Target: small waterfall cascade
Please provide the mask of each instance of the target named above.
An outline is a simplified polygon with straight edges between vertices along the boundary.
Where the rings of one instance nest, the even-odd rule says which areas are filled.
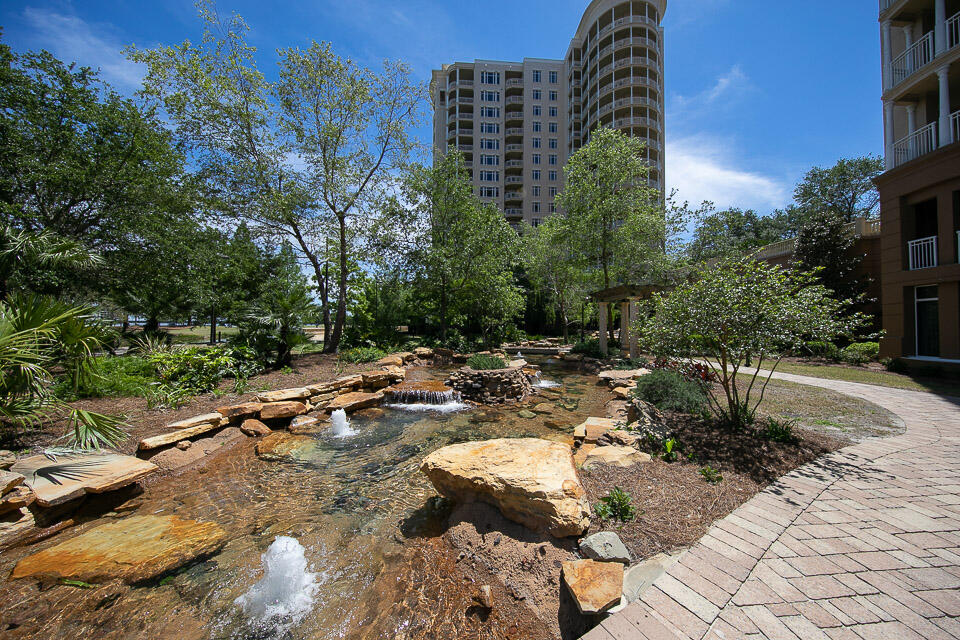
[[[393,392],[392,397],[397,404],[413,404],[442,405],[450,403],[458,403],[462,400],[460,392],[452,389],[443,390],[443,391],[423,389],[401,389]]]
[[[348,437],[356,434],[356,431],[350,426],[350,422],[347,418],[346,413],[343,409],[336,409],[331,414],[331,429],[334,436],[339,438]]]
[[[294,538],[279,535],[262,555],[263,577],[235,601],[256,628],[275,630],[281,634],[301,622],[312,609],[318,587],[316,574],[309,571],[304,547]]]
[[[389,390],[389,402],[387,406],[392,408],[411,411],[434,411],[444,413],[458,411],[469,408],[469,405],[463,402],[460,392],[433,381],[427,381],[399,385]]]
[[[559,387],[560,383],[550,380],[545,380],[542,376],[541,371],[536,371],[533,375],[533,386],[540,388],[552,388]]]

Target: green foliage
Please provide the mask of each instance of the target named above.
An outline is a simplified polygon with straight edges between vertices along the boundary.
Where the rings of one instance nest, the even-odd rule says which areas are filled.
[[[816,167],[810,169],[794,190],[794,197],[799,207],[811,211],[828,211],[840,216],[844,222],[850,222],[860,217],[869,218],[875,216],[879,203],[879,196],[873,181],[884,169],[883,159],[875,156],[840,159],[834,166],[827,169]]]
[[[654,295],[654,314],[642,323],[640,331],[645,348],[659,356],[690,359],[696,356],[704,356],[723,389],[722,401],[708,393],[706,397],[723,424],[733,429],[742,429],[751,422],[772,374],[784,354],[795,352],[812,340],[827,342],[852,334],[865,323],[866,317],[858,313],[843,315],[846,304],[836,299],[808,273],[788,270],[747,259],[727,259],[707,269],[701,269],[687,282],[680,283],[673,291]],[[773,366],[760,377],[765,360],[773,360]],[[748,362],[757,369],[744,373]],[[741,376],[747,380],[740,385]]]
[[[148,358],[130,355],[124,356],[107,356],[95,358],[91,362],[90,375],[75,390],[68,378],[61,378],[53,387],[54,392],[60,397],[67,400],[92,397],[145,397],[149,395],[152,386],[157,382],[155,366]]]
[[[387,352],[376,347],[357,347],[344,350],[339,353],[339,360],[350,363],[366,363],[376,361],[386,356]]]
[[[678,453],[675,449],[677,444],[676,438],[670,438],[663,441],[662,446],[662,451],[660,456],[666,463],[672,463],[678,459]]]
[[[691,241],[685,251],[692,262],[702,262],[713,258],[747,255],[763,246],[783,239],[787,233],[786,225],[781,216],[761,216],[754,211],[735,208],[701,215]]]
[[[848,305],[859,301],[866,289],[866,282],[856,277],[856,272],[865,255],[854,253],[855,238],[846,227],[847,222],[842,215],[829,211],[820,211],[810,215],[806,223],[800,230],[796,239],[793,260],[797,268],[815,273],[817,280],[833,293],[833,297],[839,300],[849,300]]]
[[[794,430],[795,421],[780,420],[773,417],[768,417],[765,422],[760,433],[761,437],[774,442],[783,443],[795,443],[797,440]]]
[[[723,481],[723,477],[719,470],[715,469],[708,465],[706,465],[699,470],[700,473],[709,484],[718,484]]]
[[[648,359],[641,357],[637,358],[623,358],[614,365],[614,370],[633,370],[642,368],[647,369],[651,368],[651,363]]]
[[[624,522],[632,521],[636,515],[636,508],[631,504],[632,498],[629,493],[625,492],[620,487],[616,487],[607,494],[607,496],[600,498],[600,502],[594,505],[594,512],[600,519]]]
[[[604,356],[600,348],[600,341],[596,338],[591,338],[575,343],[571,349],[571,353],[583,354],[584,356],[598,359],[602,359]]]
[[[876,360],[879,354],[879,342],[861,342],[851,344],[843,349],[841,353],[843,360],[849,363],[854,364],[861,365],[871,361]]]
[[[805,351],[814,356],[834,361],[839,360],[840,356],[840,350],[836,345],[831,342],[825,341],[818,341],[814,340],[806,343],[804,347]]]
[[[900,374],[906,374],[909,370],[909,368],[904,360],[900,358],[885,358],[881,361],[887,371]]]
[[[703,413],[707,408],[707,393],[703,384],[686,379],[677,372],[664,369],[657,369],[639,378],[633,391],[634,396],[652,404],[660,409],[698,415]]]
[[[211,348],[188,348],[167,352],[157,352],[150,356],[149,360],[156,368],[158,380],[166,387],[179,390],[191,395],[206,393],[214,390],[224,378],[245,379],[259,372],[262,368],[257,354],[251,349],[240,346],[222,346]]]
[[[468,358],[466,365],[475,370],[497,370],[506,368],[507,364],[501,357],[488,354],[474,354]]]

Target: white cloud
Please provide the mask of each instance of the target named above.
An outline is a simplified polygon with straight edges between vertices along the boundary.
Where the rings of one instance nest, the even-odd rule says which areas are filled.
[[[712,201],[718,208],[735,207],[755,209],[762,213],[786,205],[790,200],[790,189],[782,182],[768,176],[738,168],[735,161],[731,143],[714,138],[708,135],[701,134],[677,138],[667,138],[665,155],[668,190],[676,189],[680,200],[696,205],[703,201]]]
[[[76,62],[80,65],[100,70],[102,79],[121,90],[138,89],[144,74],[142,67],[126,59],[122,52],[124,45],[118,37],[102,27],[90,24],[78,17],[27,6],[22,13],[25,21],[34,31],[30,48],[44,48],[66,63]]]
[[[677,94],[672,95],[668,106],[671,118],[676,117],[685,119],[709,115],[715,113],[717,109],[729,108],[755,89],[750,80],[739,64],[734,66],[718,77],[712,86],[697,94],[690,96],[685,96]]]

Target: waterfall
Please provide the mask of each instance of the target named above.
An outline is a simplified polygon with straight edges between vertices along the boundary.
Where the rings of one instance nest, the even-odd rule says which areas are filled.
[[[249,618],[255,627],[276,632],[276,637],[282,637],[288,629],[300,623],[313,607],[314,599],[318,586],[315,573],[309,572],[304,548],[295,538],[279,535],[261,557],[263,577],[235,601]]]
[[[450,389],[442,391],[414,388],[404,389],[391,390],[391,402],[387,406],[391,408],[412,411],[433,411],[443,413],[456,412],[470,407],[462,401],[460,392]]]
[[[561,384],[555,381],[547,380],[543,379],[540,371],[536,371],[533,376],[534,380],[533,385],[534,387],[543,388],[552,388],[559,387]]]
[[[342,409],[336,409],[331,414],[331,418],[332,432],[335,437],[348,437],[356,434],[356,431],[351,428],[350,423],[346,416],[346,412]]]

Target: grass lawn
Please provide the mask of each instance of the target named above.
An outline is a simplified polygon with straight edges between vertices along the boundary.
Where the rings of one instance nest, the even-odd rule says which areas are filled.
[[[960,397],[960,380],[946,378],[939,379],[916,377],[884,371],[880,371],[864,368],[812,363],[782,362],[776,367],[778,372],[814,377],[863,383],[894,388],[930,392]]]

